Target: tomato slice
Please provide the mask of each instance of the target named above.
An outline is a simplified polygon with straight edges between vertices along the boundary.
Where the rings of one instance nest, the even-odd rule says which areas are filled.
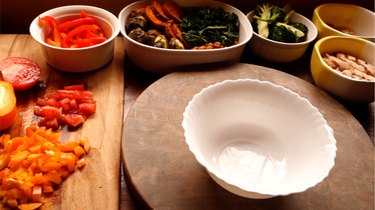
[[[34,61],[28,58],[20,57],[9,57],[0,61],[0,70],[2,74],[3,80],[11,83],[15,91],[18,91],[28,89],[35,85],[39,81],[40,77],[40,73],[41,71],[39,65]]]

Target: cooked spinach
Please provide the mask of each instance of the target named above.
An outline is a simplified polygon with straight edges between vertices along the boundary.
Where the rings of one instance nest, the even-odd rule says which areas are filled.
[[[186,42],[187,42],[192,46],[200,46],[207,43],[214,42],[220,42],[222,45],[227,46],[233,45],[239,38],[239,22],[237,14],[226,12],[224,9],[220,8],[215,9],[206,7],[207,8],[193,8],[182,20],[180,26],[183,32],[183,36]]]

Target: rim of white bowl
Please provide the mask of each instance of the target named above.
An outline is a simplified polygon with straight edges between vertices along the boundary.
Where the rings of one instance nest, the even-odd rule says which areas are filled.
[[[324,66],[332,72],[340,77],[347,79],[354,82],[364,83],[368,83],[372,84],[375,83],[375,81],[371,81],[363,80],[356,79],[345,75],[335,70],[331,67],[324,61],[320,51],[320,48],[318,48],[314,46],[314,50],[316,50],[318,57],[323,66]],[[367,44],[372,45],[375,50],[375,43],[365,39],[357,37],[341,36],[326,36],[328,37],[324,37],[318,40],[315,45],[318,46],[318,45],[321,46],[323,42],[336,39],[342,39],[351,40],[359,42],[364,42]],[[375,64],[370,63],[373,65]]]
[[[132,7],[138,4],[144,4],[142,3],[152,2],[152,0],[141,0],[143,1],[138,1],[128,5],[119,12],[118,18],[120,22],[120,31],[123,37],[127,38],[126,39],[134,44],[139,45],[146,48],[147,49],[153,50],[157,50],[181,53],[206,53],[207,51],[212,52],[221,51],[240,47],[248,43],[250,40],[253,34],[254,34],[252,26],[244,13],[238,9],[228,4],[221,2],[210,0],[205,0],[201,2],[207,3],[207,7],[211,4],[219,6],[223,6],[231,8],[238,17],[240,22],[241,19],[241,18],[246,21],[240,23],[245,23],[245,28],[249,28],[249,35],[241,42],[227,47],[221,48],[212,49],[204,50],[206,49],[200,50],[191,50],[183,49],[185,50],[177,49],[171,49],[159,48],[151,46],[138,42],[134,40],[128,36],[125,30],[125,23],[121,25],[121,20],[128,8]],[[126,17],[124,17],[125,21]]]
[[[288,46],[296,46],[308,44],[312,42],[316,39],[318,35],[318,31],[315,25],[312,21],[301,14],[295,12],[291,15],[295,15],[298,16],[303,19],[310,24],[307,26],[310,32],[311,28],[312,30],[312,37],[302,42],[294,43],[290,43],[277,41],[267,38],[260,36],[257,32],[253,31],[254,36],[255,36],[263,40],[266,40],[272,43],[276,44],[280,44]],[[246,16],[251,23],[250,18],[252,18],[252,16],[254,12],[254,9],[246,14]]]
[[[310,188],[315,186],[323,181],[329,174],[331,170],[335,164],[336,153],[337,149],[336,142],[333,129],[329,126],[327,121],[317,108],[310,103],[310,101],[291,90],[280,85],[275,84],[271,82],[248,78],[246,79],[224,80],[224,81],[212,84],[204,88],[199,92],[195,94],[186,107],[183,113],[183,119],[181,124],[184,130],[185,143],[187,144],[189,149],[193,154],[196,160],[207,170],[228,185],[233,186],[237,188],[246,192],[249,192],[272,196],[285,196],[290,194],[299,193],[305,191]],[[195,100],[203,94],[208,90],[216,86],[221,86],[227,83],[234,83],[236,82],[253,82],[260,83],[264,85],[270,85],[276,88],[280,88],[285,91],[296,97],[301,101],[305,103],[312,111],[316,113],[320,120],[327,133],[329,145],[327,142],[326,148],[328,148],[331,155],[331,159],[329,161],[328,166],[322,176],[317,177],[304,186],[298,187],[291,191],[286,192],[282,190],[269,191],[256,188],[255,190],[250,187],[239,186],[232,182],[224,179],[223,175],[217,174],[213,168],[209,166],[199,154],[187,140],[187,123],[188,111],[192,105],[193,101]]]
[[[89,5],[66,5],[68,6],[63,6],[54,8],[46,11],[40,14],[36,17],[33,20],[30,25],[29,30],[30,33],[33,38],[37,41],[44,46],[51,48],[63,50],[73,51],[89,49],[98,47],[106,44],[112,41],[117,37],[120,32],[120,24],[118,18],[112,13],[102,8],[97,7]],[[34,28],[37,29],[39,28],[38,23],[39,18],[44,16],[49,13],[61,10],[62,9],[89,9],[92,11],[98,11],[106,16],[110,17],[110,19],[112,19],[115,24],[113,24],[109,22],[104,18],[97,15],[93,17],[98,18],[108,23],[112,30],[112,33],[110,37],[105,41],[101,43],[91,46],[87,47],[75,48],[65,48],[53,46],[48,44],[43,40],[39,37],[39,34],[37,34],[37,30],[33,30]]]

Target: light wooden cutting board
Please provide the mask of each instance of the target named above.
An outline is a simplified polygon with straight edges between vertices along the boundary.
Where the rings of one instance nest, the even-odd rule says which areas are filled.
[[[82,127],[72,131],[65,128],[61,130],[61,136],[60,141],[69,141],[74,140],[80,136],[88,136],[91,147],[91,150],[86,159],[87,165],[81,170],[76,170],[72,175],[67,178],[59,188],[46,202],[41,209],[56,210],[71,210],[118,209],[119,203],[120,150],[121,142],[123,115],[124,77],[124,55],[125,53],[121,37],[116,38],[114,57],[110,63],[102,68],[89,73],[67,73],[56,70],[47,65],[40,47],[38,43],[34,41],[30,35],[0,34],[0,60],[11,56],[26,57],[32,59],[38,63],[42,70],[41,79],[47,86],[47,91],[54,90],[70,84],[85,84],[93,94],[94,98],[97,102],[97,109],[95,114],[89,117]],[[40,90],[39,88],[32,88],[32,89],[16,93],[17,101],[17,106],[19,113],[16,121],[11,128],[0,132],[0,134],[8,133],[14,136],[24,135],[26,127],[33,123],[37,123],[37,119],[33,112],[33,108]],[[4,206],[0,206],[0,209],[4,209]]]

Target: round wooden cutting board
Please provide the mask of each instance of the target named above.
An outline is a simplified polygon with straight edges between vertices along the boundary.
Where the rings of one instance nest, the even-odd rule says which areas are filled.
[[[156,209],[259,209],[305,209],[374,209],[374,148],[366,132],[356,119],[340,104],[328,95],[311,84],[301,79],[277,70],[249,64],[233,64],[235,65],[205,66],[195,68],[196,71],[171,73],[158,80],[146,89],[135,102],[129,112],[124,126],[122,148],[126,174],[129,178],[131,190],[141,202],[141,206]],[[222,188],[211,179],[203,167],[197,162],[185,143],[182,126],[182,113],[193,96],[206,86],[228,79],[239,79],[250,78],[269,81],[288,88],[309,100],[314,106],[318,108],[334,131],[337,142],[337,154],[334,167],[327,178],[320,184],[301,193],[261,200],[244,198],[233,194]]]

